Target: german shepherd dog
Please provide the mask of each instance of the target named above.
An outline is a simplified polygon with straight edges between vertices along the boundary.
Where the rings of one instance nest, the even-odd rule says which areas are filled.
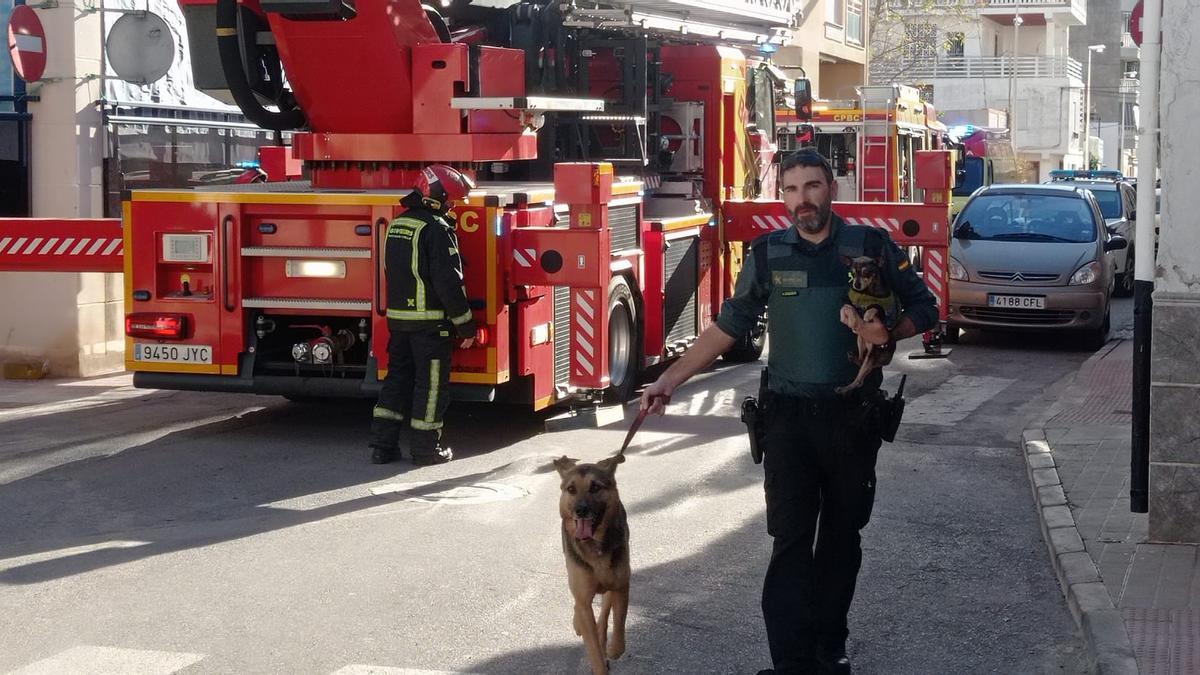
[[[890,330],[894,325],[897,300],[893,292],[884,285],[881,272],[881,261],[871,256],[859,256],[852,258],[843,258],[843,262],[850,266],[850,288],[848,292],[848,300],[858,316],[849,320],[843,315],[842,321],[853,328],[856,319],[867,323],[879,318]],[[858,337],[856,353],[848,354],[851,361],[860,365],[856,378],[846,386],[835,388],[837,394],[844,394],[860,387],[870,372],[891,362],[895,349],[895,343],[890,341],[885,345],[876,345]]]
[[[608,674],[608,658],[616,659],[625,652],[625,626],[629,600],[630,566],[627,515],[619,496],[615,479],[616,464],[624,462],[624,454],[619,454],[594,464],[580,464],[577,460],[563,456],[553,462],[561,478],[560,514],[562,539],[569,587],[574,600],[573,624],[576,634],[582,636],[593,675]],[[598,594],[602,595],[599,619],[593,614],[593,599]],[[611,610],[613,618],[612,640],[608,640],[608,617]]]

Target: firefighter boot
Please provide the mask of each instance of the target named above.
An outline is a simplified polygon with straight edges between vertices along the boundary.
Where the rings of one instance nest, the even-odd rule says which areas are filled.
[[[453,456],[451,448],[442,446],[440,442],[440,432],[436,430],[429,431],[413,429],[411,448],[413,463],[419,466],[442,464],[450,461]]]
[[[374,464],[384,464],[392,462],[399,457],[399,441],[403,426],[398,420],[375,416],[372,421],[368,445],[370,449],[370,461]]]

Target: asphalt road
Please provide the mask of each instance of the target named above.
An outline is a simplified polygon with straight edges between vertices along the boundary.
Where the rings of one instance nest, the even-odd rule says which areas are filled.
[[[259,673],[586,673],[581,645],[573,633],[556,517],[558,482],[549,462],[562,453],[592,461],[616,451],[631,418],[602,428],[542,433],[546,415],[496,406],[455,406],[449,436],[460,459],[439,468],[366,463],[367,406],[292,404],[275,398],[129,390],[121,377],[68,383],[0,382],[0,672]],[[1069,338],[966,334],[947,360],[910,360],[898,354],[887,383],[908,372],[909,410],[899,438],[880,452],[877,505],[864,535],[864,563],[851,620],[850,652],[858,673],[1078,673],[1087,669],[1083,648],[1049,564],[1017,442],[1023,429],[1040,421],[1066,381],[1089,355]],[[759,609],[760,583],[768,559],[760,470],[749,461],[736,406],[757,384],[757,366],[718,366],[679,391],[666,417],[648,420],[617,475],[631,521],[634,575],[627,656],[614,663],[614,673],[751,673],[769,664]],[[1130,336],[1131,302],[1116,302],[1113,335]]]

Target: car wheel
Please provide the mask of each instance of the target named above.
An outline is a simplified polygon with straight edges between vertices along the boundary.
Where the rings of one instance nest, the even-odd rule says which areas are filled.
[[[950,326],[948,325],[943,336],[943,342],[946,344],[958,344],[962,330],[956,326]]]
[[[1124,271],[1117,276],[1114,292],[1114,295],[1118,297],[1131,297],[1133,293],[1135,277],[1135,260],[1133,248],[1128,248],[1127,253]]]
[[[1111,324],[1111,316],[1110,311],[1107,307],[1102,324],[1097,328],[1089,330],[1085,333],[1085,347],[1091,351],[1096,351],[1102,348],[1107,342]]]

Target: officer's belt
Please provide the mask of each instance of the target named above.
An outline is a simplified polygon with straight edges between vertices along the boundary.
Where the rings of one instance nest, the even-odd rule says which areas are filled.
[[[865,392],[859,389],[847,396],[841,396],[834,398],[819,398],[785,395],[772,392],[770,396],[770,404],[773,414],[777,416],[781,413],[785,416],[789,414],[808,417],[819,417],[833,414],[869,405],[873,401],[875,390]]]

